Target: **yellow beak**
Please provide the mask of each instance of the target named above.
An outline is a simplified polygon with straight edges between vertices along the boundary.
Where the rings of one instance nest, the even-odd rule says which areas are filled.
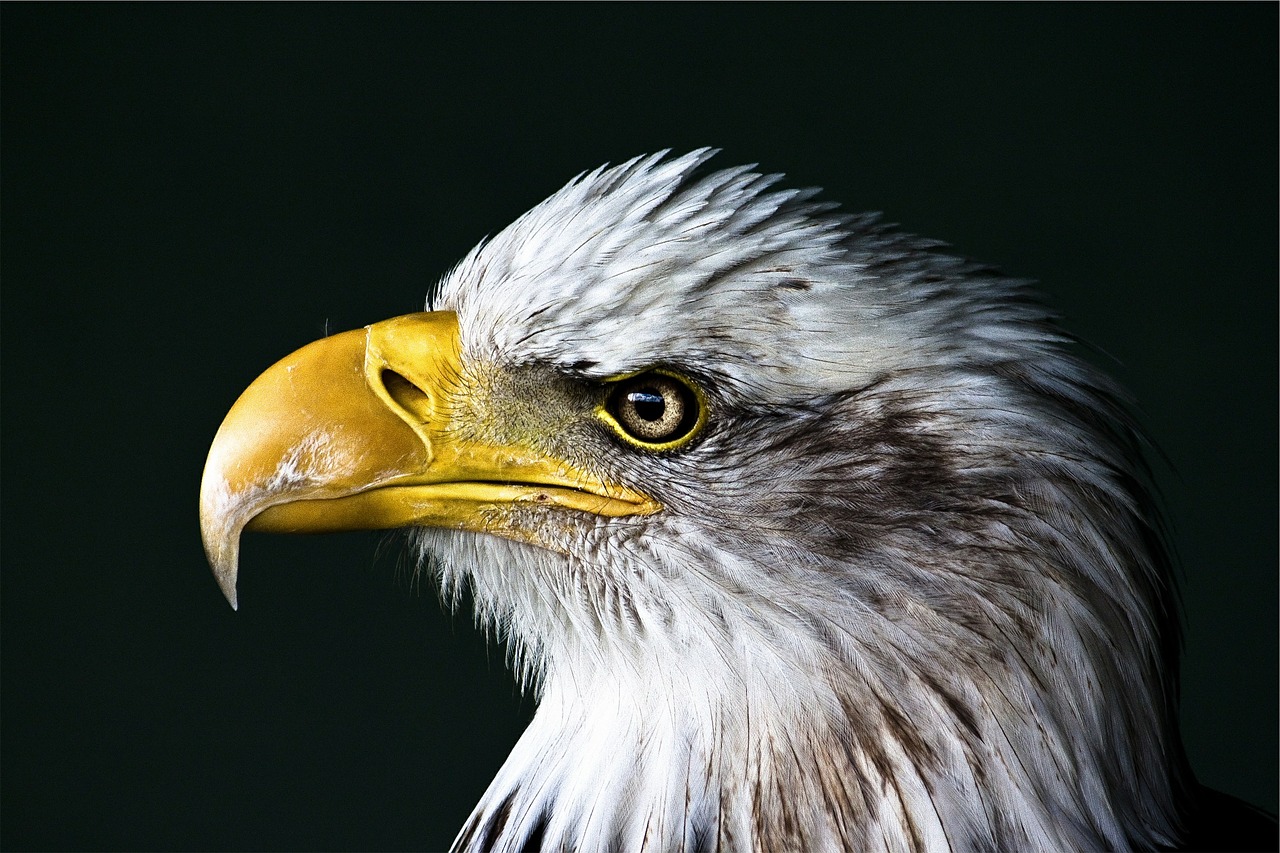
[[[562,508],[615,517],[656,512],[660,505],[648,497],[528,448],[463,439],[451,428],[452,414],[464,396],[457,317],[453,312],[431,312],[404,316],[313,342],[282,360],[256,379],[231,408],[211,446],[201,485],[200,516],[205,551],[222,591],[235,609],[239,543],[242,530],[289,533],[392,528],[414,524],[487,532],[544,545],[493,510],[514,504]]]

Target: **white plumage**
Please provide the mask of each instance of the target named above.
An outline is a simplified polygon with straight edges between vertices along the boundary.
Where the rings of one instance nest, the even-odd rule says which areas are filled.
[[[538,713],[457,840],[460,850],[1018,850],[1121,849],[1174,843],[1185,770],[1176,730],[1176,632],[1167,564],[1133,432],[1110,383],[1082,360],[1024,285],[879,225],[873,216],[837,217],[809,191],[773,191],[775,180],[741,168],[704,174],[707,150],[669,160],[655,155],[581,176],[466,257],[437,287],[432,308],[457,312],[463,369],[448,411],[458,432],[521,438],[542,452],[654,496],[664,507],[657,515],[614,518],[520,506],[494,510],[541,541],[542,547],[490,534],[422,527],[413,541],[455,601],[469,591],[480,620],[511,641],[519,671],[540,696]],[[574,415],[576,390],[656,367],[680,372],[706,394],[707,425],[688,446],[657,454],[630,447]]]

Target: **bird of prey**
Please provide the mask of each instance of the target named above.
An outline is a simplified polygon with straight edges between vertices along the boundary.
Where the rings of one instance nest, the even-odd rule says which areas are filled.
[[[200,514],[207,557],[233,607],[241,531],[294,532],[408,527],[416,554],[453,603],[470,598],[479,621],[511,645],[514,670],[540,700],[536,715],[456,839],[455,850],[728,851],[1127,850],[1193,845],[1205,811],[1177,734],[1177,624],[1170,566],[1135,427],[1116,385],[1086,362],[1026,285],[863,215],[841,215],[812,190],[778,189],[779,175],[706,167],[710,149],[674,157],[665,152],[582,174],[470,253],[435,286],[426,311],[320,339],[269,368],[235,403],[212,444],[201,488]]]

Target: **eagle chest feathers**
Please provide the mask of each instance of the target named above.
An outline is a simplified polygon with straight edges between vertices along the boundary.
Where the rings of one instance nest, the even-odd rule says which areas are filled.
[[[582,175],[465,257],[435,288],[428,311],[327,338],[284,359],[244,392],[216,437],[202,485],[201,522],[213,570],[234,605],[239,533],[410,527],[412,547],[452,603],[470,600],[481,623],[509,642],[519,678],[540,697],[537,714],[456,840],[456,850],[1143,850],[1178,843],[1188,777],[1176,729],[1176,629],[1170,573],[1133,426],[1112,383],[1084,362],[1023,283],[939,251],[938,244],[903,235],[867,216],[847,216],[748,168],[708,171],[705,149],[682,157],[650,156]]]

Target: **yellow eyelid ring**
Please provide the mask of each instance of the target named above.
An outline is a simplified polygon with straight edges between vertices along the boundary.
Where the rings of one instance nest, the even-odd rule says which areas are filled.
[[[657,453],[678,449],[688,445],[702,430],[707,422],[709,409],[707,396],[701,386],[682,373],[665,368],[654,367],[616,377],[606,383],[607,392],[604,398],[594,409],[595,416],[603,422],[623,441],[630,446],[650,452]],[[611,410],[632,382],[638,390],[644,387],[640,384],[648,377],[654,377],[655,381],[650,384],[661,388],[674,386],[687,395],[684,405],[691,404],[696,410],[691,417],[687,415],[678,418],[673,437],[665,440],[647,440],[623,423],[624,418]]]

